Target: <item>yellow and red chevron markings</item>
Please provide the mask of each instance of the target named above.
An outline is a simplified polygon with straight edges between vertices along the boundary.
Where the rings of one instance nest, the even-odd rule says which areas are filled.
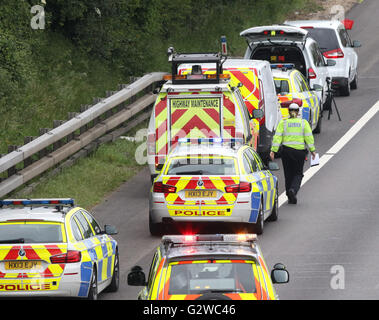
[[[194,205],[205,204],[205,200],[184,200],[178,195],[178,191],[185,190],[195,190],[199,189],[216,190],[225,191],[225,187],[229,185],[238,184],[239,182],[239,176],[235,176],[205,177],[201,177],[201,179],[204,183],[203,187],[199,187],[197,184],[200,179],[199,176],[190,178],[179,176],[168,177],[164,176],[162,180],[163,184],[166,184],[171,186],[175,186],[177,189],[176,193],[169,193],[165,194],[166,201],[171,204],[178,205]],[[217,200],[206,200],[207,204],[222,205],[228,204],[232,204],[236,201],[238,194],[236,193],[225,193]]]
[[[37,246],[29,245],[17,245],[15,246],[0,246],[0,261],[17,261],[23,259],[19,256],[19,252],[21,248],[25,251],[25,256],[24,260],[33,260],[37,261],[40,260],[48,262],[49,266],[45,269],[40,271],[38,270],[32,270],[32,272],[14,273],[11,272],[3,273],[0,270],[0,279],[17,278],[32,278],[39,277],[43,278],[54,277],[59,277],[63,272],[66,264],[50,264],[50,256],[67,252],[66,245],[35,245]]]

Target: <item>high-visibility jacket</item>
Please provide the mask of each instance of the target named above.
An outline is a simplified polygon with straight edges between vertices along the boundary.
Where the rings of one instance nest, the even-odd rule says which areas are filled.
[[[271,151],[278,152],[280,145],[290,147],[299,150],[305,150],[307,146],[310,152],[315,151],[314,140],[311,128],[307,120],[296,118],[291,118],[289,119],[285,119],[280,121],[277,127],[272,143]]]

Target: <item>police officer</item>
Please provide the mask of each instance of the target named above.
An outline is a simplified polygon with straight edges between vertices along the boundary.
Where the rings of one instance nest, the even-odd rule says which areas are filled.
[[[297,204],[297,199],[296,195],[300,188],[303,175],[303,169],[308,147],[313,159],[315,158],[315,153],[314,138],[312,134],[312,130],[308,122],[304,119],[298,119],[299,107],[295,102],[289,105],[289,119],[283,119],[279,122],[272,144],[270,158],[274,160],[275,153],[278,152],[280,146],[282,145],[282,149],[281,156],[284,170],[286,193],[290,204]]]

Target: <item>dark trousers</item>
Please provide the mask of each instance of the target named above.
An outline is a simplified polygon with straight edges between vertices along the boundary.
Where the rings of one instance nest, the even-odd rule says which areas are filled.
[[[281,156],[283,165],[285,180],[286,193],[288,196],[288,190],[293,189],[297,195],[297,193],[300,189],[301,183],[303,176],[303,170],[305,159],[307,152],[306,150],[298,150],[289,147],[283,146],[282,149]]]

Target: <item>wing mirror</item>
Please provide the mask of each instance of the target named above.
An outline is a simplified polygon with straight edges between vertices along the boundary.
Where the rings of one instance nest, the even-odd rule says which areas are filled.
[[[284,265],[280,263],[278,263],[274,265],[274,269],[271,272],[271,278],[273,283],[281,284],[290,282],[289,281],[289,274]]]
[[[272,171],[276,171],[280,170],[279,166],[276,162],[272,161],[271,161],[269,162],[268,163],[268,170]]]
[[[133,286],[143,286],[147,285],[146,281],[146,277],[141,267],[139,266],[135,266],[130,270],[132,271],[128,274],[127,281],[128,285]]]
[[[322,86],[318,84],[314,84],[312,88],[313,91],[323,91],[323,87]]]
[[[253,113],[251,117],[251,119],[260,119],[264,117],[264,111],[261,109],[255,109],[254,108]]]
[[[104,228],[104,233],[108,235],[116,235],[118,232],[115,226],[109,225],[105,225]]]
[[[336,64],[336,61],[329,59],[326,61],[326,63],[328,67],[333,66],[337,65]]]
[[[361,41],[354,40],[352,46],[353,48],[357,48],[362,46],[360,42]]]

